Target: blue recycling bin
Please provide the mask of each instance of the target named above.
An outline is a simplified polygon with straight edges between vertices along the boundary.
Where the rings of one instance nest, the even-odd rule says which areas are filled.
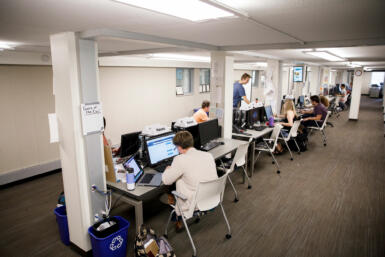
[[[67,217],[66,208],[65,206],[62,206],[55,208],[54,212],[56,216],[56,219],[58,224],[61,240],[65,245],[69,245],[70,243],[69,234]]]
[[[118,220],[119,229],[115,232],[105,237],[101,238],[95,235],[93,225],[88,230],[91,239],[92,251],[94,257],[125,257],[127,248],[127,238],[128,234],[129,222],[123,218],[119,216],[113,217]]]

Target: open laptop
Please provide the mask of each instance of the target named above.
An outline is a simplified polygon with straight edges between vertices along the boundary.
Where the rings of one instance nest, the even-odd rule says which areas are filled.
[[[131,168],[135,169],[134,170],[135,183],[137,183],[137,185],[146,186],[151,186],[156,187],[161,185],[162,179],[162,174],[160,173],[153,173],[155,174],[149,173],[144,173],[143,169],[138,164],[135,159],[136,158],[132,157],[126,161],[123,165],[125,169]]]

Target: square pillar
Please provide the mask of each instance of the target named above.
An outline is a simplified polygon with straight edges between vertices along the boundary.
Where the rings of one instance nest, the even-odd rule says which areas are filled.
[[[358,120],[359,110],[360,105],[361,89],[363,81],[363,73],[364,73],[362,68],[356,68],[354,69],[354,73],[353,86],[351,96],[351,101],[349,113],[349,119],[352,120]]]
[[[210,118],[218,118],[219,123],[222,127],[222,136],[225,138],[232,138],[232,126],[233,94],[234,72],[234,58],[231,56],[227,56],[226,52],[220,51],[215,51],[211,53],[211,83],[210,87],[211,91],[210,96],[210,100],[211,104],[210,109]]]
[[[277,113],[280,111],[282,95],[281,71],[283,69],[282,64],[281,62],[277,60],[273,60],[269,59],[268,61],[267,59],[266,79],[265,98],[265,105],[271,105],[272,107],[273,113]]]

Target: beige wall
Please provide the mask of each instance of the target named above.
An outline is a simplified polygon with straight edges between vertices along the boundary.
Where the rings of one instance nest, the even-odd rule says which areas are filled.
[[[52,94],[52,70],[50,66],[0,66],[0,115],[1,119],[0,148],[0,173],[17,170],[36,165],[50,162],[59,159],[59,153],[57,144],[49,144],[49,131],[47,114],[54,111],[54,98]]]
[[[199,93],[199,69],[194,69],[194,94],[187,96],[176,96],[176,68],[170,68],[117,67],[100,67],[100,74],[101,99],[103,104],[103,110],[107,123],[105,134],[115,144],[120,143],[120,138],[121,134],[142,130],[144,126],[152,124],[158,123],[170,126],[172,121],[182,117],[191,116],[193,108],[199,107],[204,99],[210,100],[210,93]]]
[[[0,174],[54,161],[60,158],[57,144],[49,144],[48,113],[54,112],[54,98],[52,94],[52,68],[48,66],[0,66],[0,110],[1,122],[0,145]],[[119,143],[121,134],[140,130],[146,125],[157,123],[169,125],[178,118],[192,115],[193,107],[199,107],[202,101],[210,98],[210,93],[199,93],[199,69],[194,69],[194,93],[188,96],[176,96],[175,91],[176,81],[175,68],[146,68],[124,67],[100,67],[100,79],[101,95],[104,114],[107,120],[106,136],[112,140],[113,144]]]

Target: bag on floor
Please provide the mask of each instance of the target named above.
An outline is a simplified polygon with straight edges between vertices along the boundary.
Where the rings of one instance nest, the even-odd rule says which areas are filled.
[[[176,257],[175,253],[174,253],[173,249],[165,237],[160,237],[158,238],[153,229],[146,226],[142,225],[136,237],[135,242],[135,256],[138,257]]]
[[[296,138],[295,139],[301,152],[307,151],[307,149],[308,139],[307,134],[303,133],[298,133]],[[293,151],[297,151],[298,149],[293,139],[292,139],[288,141],[288,144],[291,150]]]

